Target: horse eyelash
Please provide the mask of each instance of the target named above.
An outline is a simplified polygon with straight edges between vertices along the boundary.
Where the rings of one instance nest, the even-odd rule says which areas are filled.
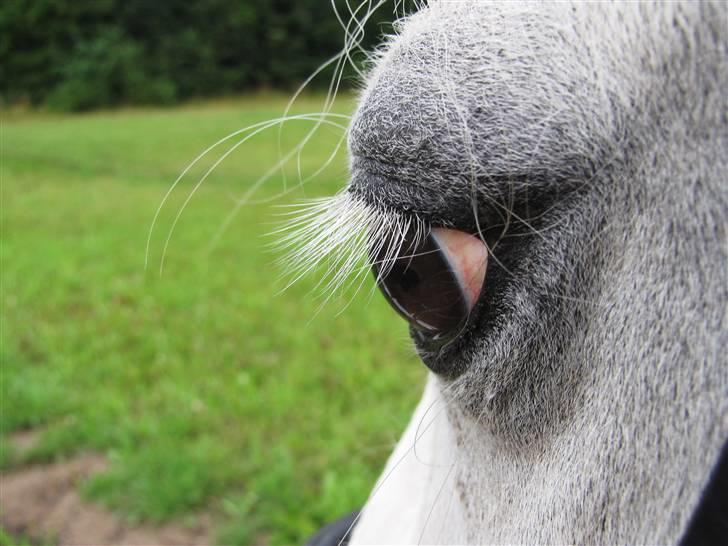
[[[412,236],[413,244],[408,243],[406,248],[417,248],[430,231],[424,221],[415,216],[406,216],[395,211],[367,203],[345,190],[333,197],[310,200],[300,205],[294,206],[284,215],[292,217],[271,233],[277,239],[269,246],[283,254],[276,262],[283,269],[285,282],[284,291],[301,278],[313,271],[325,269],[315,289],[325,295],[327,300],[347,287],[357,284],[361,287],[361,278],[371,270],[370,255],[383,256],[379,264],[378,279],[387,275],[395,261],[402,256],[405,240]]]

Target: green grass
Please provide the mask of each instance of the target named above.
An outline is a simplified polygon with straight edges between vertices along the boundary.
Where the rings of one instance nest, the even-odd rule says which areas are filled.
[[[32,542],[29,538],[22,536],[17,536],[8,534],[1,526],[0,528],[0,546],[46,546],[46,542],[43,542],[39,545]]]
[[[127,517],[155,521],[188,518],[201,510],[215,513],[221,543],[298,543],[326,521],[362,505],[420,393],[424,375],[406,340],[406,329],[377,294],[368,299],[370,283],[342,314],[343,301],[333,302],[316,315],[320,302],[310,294],[317,278],[307,278],[280,295],[275,257],[264,248],[279,211],[273,206],[336,192],[346,180],[346,156],[341,152],[315,180],[269,205],[243,206],[212,251],[209,245],[239,196],[277,160],[277,130],[270,130],[242,146],[217,168],[190,203],[171,238],[163,275],[159,274],[161,250],[176,213],[195,182],[222,152],[216,152],[183,181],[163,210],[152,238],[150,268],[144,268],[146,237],[155,211],[171,182],[202,149],[238,128],[281,115],[287,98],[263,95],[169,109],[138,109],[78,116],[2,112],[2,413],[0,423],[3,443],[10,432],[28,427],[44,430],[39,445],[21,459],[6,452],[0,460],[5,468],[95,450],[109,455],[110,470],[92,480],[84,492]],[[327,159],[342,132],[324,127],[305,149],[301,161],[303,175],[312,173]],[[282,132],[283,150],[299,140],[311,124],[289,123]],[[272,198],[284,188],[279,174],[254,195],[259,199]],[[298,113],[320,110],[321,97],[306,97],[295,107]],[[287,167],[289,188],[297,178],[295,161]],[[352,111],[348,98],[337,110]]]

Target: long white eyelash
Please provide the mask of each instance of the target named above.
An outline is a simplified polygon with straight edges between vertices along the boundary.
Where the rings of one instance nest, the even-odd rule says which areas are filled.
[[[371,256],[378,256],[378,280],[386,276],[397,258],[402,257],[403,251],[417,248],[429,231],[426,224],[417,217],[404,215],[391,210],[371,205],[348,192],[344,191],[332,197],[310,200],[294,207],[284,215],[293,216],[272,233],[277,239],[271,246],[284,254],[278,261],[283,268],[287,281],[284,290],[306,275],[314,271],[324,270],[315,290],[325,296],[325,301],[349,287],[362,285],[362,277],[371,270]]]

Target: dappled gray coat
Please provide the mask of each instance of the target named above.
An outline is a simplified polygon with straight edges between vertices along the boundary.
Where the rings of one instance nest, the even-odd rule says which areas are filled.
[[[354,543],[424,543],[661,544],[678,542],[687,528],[728,434],[728,376],[726,332],[728,169],[726,7],[719,3],[543,4],[434,2],[407,19],[375,59],[350,129],[351,179],[347,192],[331,202],[327,217],[351,216],[350,230],[366,229],[385,246],[403,225],[443,226],[482,235],[491,250],[482,297],[458,338],[442,347],[415,334],[417,350],[432,372],[422,401],[352,531]]]

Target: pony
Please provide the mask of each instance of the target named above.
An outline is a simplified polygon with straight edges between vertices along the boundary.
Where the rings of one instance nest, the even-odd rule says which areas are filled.
[[[711,539],[710,525],[720,525],[726,541],[726,488],[727,462],[719,463],[728,435],[727,301],[728,131],[728,14],[721,3],[529,3],[434,0],[398,22],[394,34],[376,51],[349,128],[350,180],[344,192],[315,206],[303,222],[293,259],[307,268],[333,255],[338,280],[354,269],[351,253],[369,262],[387,299],[409,323],[417,351],[430,373],[423,397],[362,511],[325,530],[311,543],[642,544],[670,544]]]

